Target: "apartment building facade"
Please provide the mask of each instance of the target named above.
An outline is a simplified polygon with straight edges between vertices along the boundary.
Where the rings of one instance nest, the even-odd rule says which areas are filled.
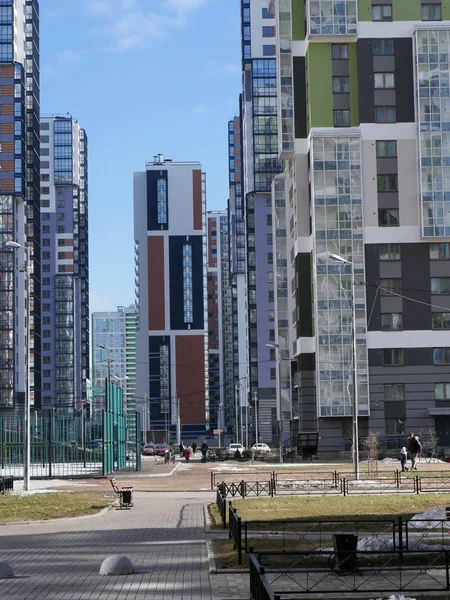
[[[40,259],[39,104],[39,0],[5,0],[0,7],[0,25],[2,32],[0,43],[0,145],[1,149],[0,168],[0,219],[1,223],[0,268],[0,410],[8,409],[24,410],[27,385],[27,372],[30,373],[29,397],[30,405],[39,408],[41,403]],[[30,295],[28,299],[24,265],[28,266],[30,281]],[[30,323],[26,323],[26,304],[30,304]],[[5,246],[10,241],[21,245],[16,249]],[[29,352],[27,357],[27,328],[30,332]]]
[[[138,326],[136,338],[136,399],[142,422],[148,414],[148,430],[143,422],[144,437],[157,441],[177,436],[178,426],[182,438],[187,440],[203,436],[210,427],[209,400],[207,271],[206,204],[206,178],[199,162],[174,162],[157,155],[152,162],[148,162],[145,171],[134,174],[134,208]]]
[[[108,378],[116,385],[122,388],[127,413],[134,413],[136,404],[136,338],[137,314],[135,305],[126,306],[118,306],[116,311],[93,312],[91,316],[92,348],[92,366],[91,373],[92,395],[92,411],[97,417],[105,407],[105,383]]]
[[[450,444],[450,352],[447,342],[450,303],[450,190],[448,181],[449,147],[449,101],[450,9],[444,2],[421,0],[395,1],[358,0],[304,2],[281,0],[277,5],[278,34],[277,53],[280,63],[278,112],[284,134],[279,139],[280,156],[285,160],[285,170],[278,182],[280,195],[284,195],[289,293],[289,354],[294,363],[293,388],[294,432],[318,432],[320,451],[333,453],[350,449],[352,418],[356,394],[361,440],[369,430],[379,432],[386,448],[397,448],[408,430],[417,433],[435,430],[442,445]],[[352,309],[355,313],[356,353],[352,349]],[[356,362],[356,388],[351,381]],[[334,260],[342,256],[347,264]]]
[[[64,117],[46,117],[41,119],[40,129],[41,147],[41,309],[42,369],[42,409],[59,408],[67,410],[81,409],[86,402],[86,381],[89,377],[89,282],[88,197],[88,154],[86,133],[75,119]]]

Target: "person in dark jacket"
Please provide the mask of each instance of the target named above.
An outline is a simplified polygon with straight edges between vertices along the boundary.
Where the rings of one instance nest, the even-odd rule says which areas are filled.
[[[184,445],[182,441],[181,441],[179,446],[180,458],[184,457]]]
[[[196,456],[197,444],[195,440],[194,440],[192,444],[192,449],[194,458]]]
[[[410,433],[407,443],[407,449],[410,454],[411,458],[411,470],[417,471],[417,463],[418,457],[422,450],[420,442],[414,435],[414,433]]]
[[[207,456],[208,445],[206,441],[205,439],[201,446],[202,460],[202,462],[206,462],[207,460]]]

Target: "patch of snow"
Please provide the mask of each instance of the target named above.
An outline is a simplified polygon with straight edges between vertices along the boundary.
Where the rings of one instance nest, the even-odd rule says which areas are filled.
[[[393,595],[389,596],[386,600],[416,600],[416,599],[411,597],[407,597],[402,594],[400,595]],[[378,598],[375,600],[383,600],[383,598]]]
[[[399,461],[398,459],[386,457],[380,461],[378,461],[382,464],[386,464],[399,463]]]
[[[410,526],[413,527],[431,529],[435,528],[437,524],[433,522],[435,520],[446,521],[446,508],[438,508],[436,509],[431,509],[423,513],[414,515],[410,521]]]

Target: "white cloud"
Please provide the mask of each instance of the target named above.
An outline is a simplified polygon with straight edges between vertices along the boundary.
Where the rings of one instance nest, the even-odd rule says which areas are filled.
[[[186,26],[188,14],[205,6],[208,0],[167,0],[155,2],[147,0],[87,0],[86,8],[89,13],[101,21],[94,32],[110,39],[112,43],[112,49],[119,50],[132,50],[145,47],[151,39],[164,39],[168,37],[171,30]],[[151,10],[147,10],[149,5],[156,7]],[[118,3],[121,3],[118,11]]]

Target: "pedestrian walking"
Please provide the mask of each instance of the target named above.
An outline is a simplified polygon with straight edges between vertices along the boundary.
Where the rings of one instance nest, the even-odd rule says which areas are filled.
[[[184,451],[184,457],[187,463],[188,461],[189,463],[190,455],[190,448],[188,447],[186,447]]]
[[[208,444],[207,444],[206,440],[204,440],[201,446],[201,450],[202,456],[201,462],[206,462],[207,460],[207,456],[206,458],[208,448]]]
[[[408,470],[407,465],[407,451],[406,447],[402,447],[401,451],[400,452],[400,456],[401,468],[402,472],[404,472]]]
[[[418,438],[414,436],[414,433],[410,433],[407,443],[407,449],[410,454],[411,458],[411,470],[417,471],[417,462],[418,458],[421,453],[422,449],[420,442]]]
[[[194,458],[196,456],[197,446],[198,448],[196,441],[194,440],[192,444],[192,449]]]

